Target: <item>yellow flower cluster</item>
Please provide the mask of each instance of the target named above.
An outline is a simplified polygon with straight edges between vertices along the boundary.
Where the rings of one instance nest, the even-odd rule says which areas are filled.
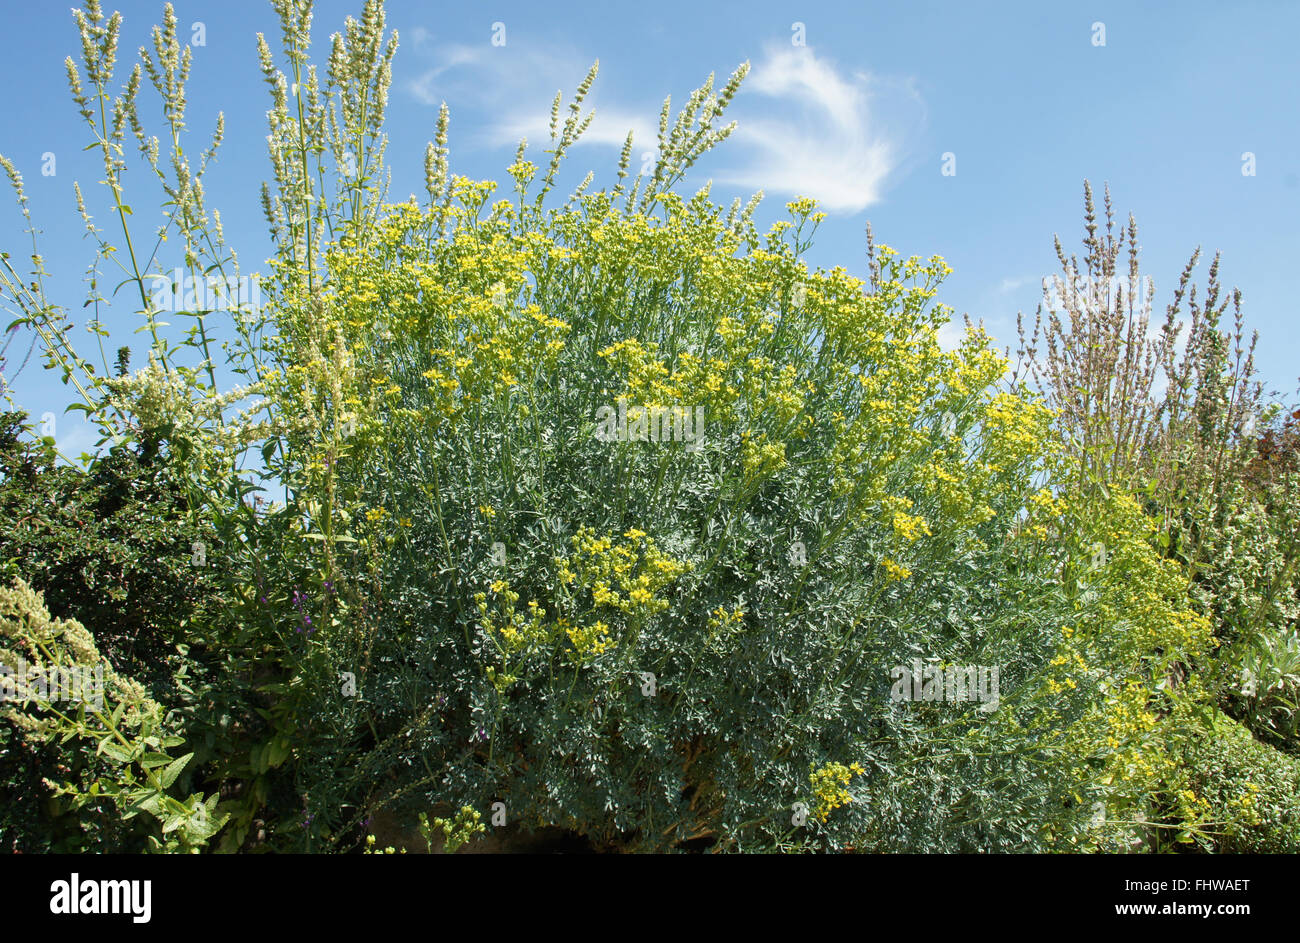
[[[813,763],[810,769],[810,779],[814,798],[816,802],[816,815],[820,821],[826,821],[832,811],[852,802],[853,796],[847,788],[854,774],[862,775],[866,772],[859,763],[855,762],[847,766],[839,763],[830,763],[819,769]]]
[[[929,536],[931,532],[925,520],[921,517],[907,514],[903,512],[895,512],[892,519],[892,524],[895,535],[908,542],[912,542],[922,535]]]
[[[784,445],[769,441],[766,433],[760,433],[754,437],[747,431],[741,435],[741,461],[746,477],[750,479],[759,479],[766,478],[782,468],[786,463],[786,450]]]
[[[1015,531],[1013,536],[1041,540],[1047,539],[1049,535],[1049,525],[1054,526],[1065,511],[1065,502],[1055,497],[1050,489],[1044,488],[1029,495],[1027,502],[1027,515]]]
[[[604,621],[598,621],[587,627],[572,626],[562,618],[560,622],[573,649],[572,660],[581,664],[612,649],[614,645],[609,626]]]
[[[1248,781],[1245,785],[1246,792],[1235,799],[1226,799],[1226,804],[1236,808],[1243,824],[1248,825],[1260,825],[1263,821],[1257,806],[1258,795],[1261,791],[1261,787]]]
[[[711,612],[707,625],[706,646],[711,647],[719,643],[725,644],[727,640],[743,631],[745,612],[738,607],[733,607],[729,612],[725,607],[719,606]]]
[[[456,420],[471,405],[516,390],[536,371],[553,369],[570,325],[527,302],[531,289],[525,273],[536,269],[532,240],[509,230],[509,212],[499,205],[492,220],[453,231],[450,252],[433,257],[414,250],[409,240],[429,227],[432,217],[411,203],[386,208],[377,244],[366,254],[339,248],[327,253],[328,288],[325,293],[326,315],[336,307],[349,344],[355,349],[369,348],[397,337],[432,355],[421,371],[429,385],[423,421]],[[461,179],[457,191],[466,206],[452,215],[462,215],[491,192],[491,186]],[[385,376],[376,362],[376,384]]]
[[[994,473],[1015,469],[1027,460],[1041,455],[1049,438],[1047,432],[1052,413],[1045,405],[1002,391],[990,401],[985,410],[984,423],[984,452],[994,460],[988,464]]]
[[[547,645],[563,627],[556,623],[547,623],[545,609],[535,600],[530,600],[525,611],[516,610],[519,594],[511,590],[507,580],[496,580],[490,590],[498,599],[495,614],[489,606],[486,593],[476,593],[475,598],[483,631],[494,642],[505,664],[509,665],[511,659],[519,659]],[[500,692],[518,680],[514,674],[498,673],[495,667],[489,666],[484,671]]]
[[[1211,802],[1205,797],[1197,795],[1195,791],[1189,788],[1177,791],[1176,795],[1179,817],[1186,823],[1195,823],[1208,818],[1212,810]]]
[[[907,579],[912,575],[910,570],[900,565],[891,559],[885,558],[882,563],[888,581],[893,582]]]
[[[647,402],[690,407],[704,405],[710,422],[743,423],[747,430],[757,430],[767,443],[765,456],[752,452],[746,466],[751,473],[765,467],[779,467],[784,461],[784,440],[805,436],[815,423],[807,411],[806,390],[794,365],[781,366],[756,351],[775,330],[775,319],[763,311],[750,311],[741,318],[722,315],[714,329],[723,349],[708,358],[690,350],[679,352],[671,363],[660,358],[658,345],[629,338],[609,345],[598,353],[623,373],[623,389],[616,392],[634,402]]]
[[[1088,670],[1088,666],[1081,654],[1075,651],[1068,653],[1062,653],[1050,660],[1049,667],[1060,670],[1053,673],[1061,678],[1055,676],[1046,678],[1047,688],[1051,694],[1058,694],[1068,689],[1073,690],[1078,688],[1078,682],[1073,675],[1066,673],[1065,669],[1069,666],[1074,672],[1081,674]],[[1062,634],[1068,639],[1074,633],[1067,627]]]
[[[612,537],[597,537],[592,528],[584,527],[570,539],[576,551],[560,564],[560,582],[590,589],[594,606],[615,608],[631,616],[643,616],[663,611],[669,606],[667,601],[655,595],[690,569],[690,563],[671,558],[660,551],[651,537],[636,529],[628,530],[618,542]]]

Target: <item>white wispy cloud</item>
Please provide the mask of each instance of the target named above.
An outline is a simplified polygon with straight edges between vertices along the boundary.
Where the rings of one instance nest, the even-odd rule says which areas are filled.
[[[657,139],[657,127],[638,114],[594,105],[591,109],[595,112],[591,124],[583,134],[580,142],[590,145],[603,145],[621,149],[630,129],[634,134],[633,174],[640,163],[640,155],[655,147]],[[494,144],[516,143],[524,136],[531,142],[549,141],[549,100],[542,109],[511,116],[494,126],[488,134]],[[565,107],[561,112],[560,127],[569,114]]]
[[[557,90],[565,97],[560,117],[561,124],[569,115],[567,103],[592,64],[578,55],[507,47],[484,46],[445,45],[436,48],[432,57],[438,63],[408,83],[407,90],[423,104],[438,105],[444,100],[472,104],[476,112],[488,119],[472,133],[477,145],[492,147],[517,144],[525,136],[532,145],[550,141],[550,107]],[[642,151],[654,146],[657,136],[657,113],[649,115],[602,100],[599,78],[584,102],[583,113],[596,112],[580,143],[621,148],[630,129],[634,132],[636,164]]]
[[[737,100],[738,127],[734,137],[749,159],[744,166],[718,175],[723,182],[772,192],[813,197],[828,211],[854,213],[880,200],[887,178],[900,166],[908,151],[907,128],[924,120],[924,104],[910,81],[887,80],[862,71],[844,72],[809,47],[768,46],[763,59],[755,65]],[[759,115],[750,95],[755,93],[769,100]]]
[[[845,71],[807,47],[770,45],[753,68],[725,119],[738,121],[736,133],[717,153],[714,176],[721,183],[772,194],[813,197],[829,212],[855,213],[879,201],[888,178],[906,158],[911,135],[925,120],[924,103],[910,80],[890,80],[860,71]],[[419,101],[433,106],[444,100],[470,104],[488,119],[473,132],[478,144],[494,147],[516,143],[525,136],[531,144],[549,141],[549,111],[556,89],[564,92],[566,102],[590,67],[579,55],[565,50],[453,45],[432,47],[434,65],[408,83],[408,91]],[[619,149],[630,129],[634,133],[633,173],[657,145],[658,114],[663,98],[634,103],[616,102],[601,93],[602,80],[598,79],[584,106],[596,114],[581,143]]]
[[[966,326],[963,319],[959,316],[955,316],[950,320],[941,326],[937,332],[937,339],[940,346],[944,351],[951,352],[956,351],[960,346],[966,335]]]
[[[1031,284],[1041,284],[1041,279],[1036,279],[1029,276],[1017,276],[1004,278],[997,289],[1000,294],[1006,294],[1014,292],[1026,285]]]
[[[438,105],[446,96],[447,90],[455,85],[451,81],[439,81],[447,72],[468,67],[483,67],[488,54],[485,48],[454,44],[439,46],[434,57],[439,64],[427,69],[407,84],[407,90],[418,100],[427,105]],[[417,45],[424,45],[428,40],[428,31],[418,27],[415,31]]]

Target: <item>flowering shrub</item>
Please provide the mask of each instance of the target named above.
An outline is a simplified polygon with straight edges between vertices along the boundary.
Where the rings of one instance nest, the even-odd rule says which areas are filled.
[[[947,266],[879,249],[879,270],[867,284],[840,270],[808,271],[799,250],[820,219],[807,200],[764,236],[706,201],[662,194],[663,217],[618,210],[607,192],[578,196],[575,207],[538,213],[527,200],[528,166],[514,167],[520,199],[486,206],[491,187],[456,180],[449,210],[403,203],[380,215],[379,236],[365,251],[330,252],[317,290],[283,294],[285,338],[321,357],[275,393],[283,416],[312,414],[278,471],[311,510],[300,536],[319,575],[361,601],[321,592],[317,636],[301,641],[293,716],[338,716],[305,751],[322,755],[304,786],[320,839],[351,843],[353,822],[389,806],[502,804],[517,821],[653,849],[706,840],[721,847],[1022,848],[1084,840],[1095,802],[1145,813],[1172,778],[1164,674],[1205,647],[1204,624],[1177,606],[1178,592],[1147,547],[1138,509],[1116,504],[1099,531],[1083,502],[1041,487],[1057,467],[1047,408],[1022,391],[992,389],[1006,366],[976,330],[952,353],[936,341],[947,310],[930,305]],[[889,667],[915,657],[1002,667],[1000,710],[890,704]],[[601,407],[637,403],[646,417],[704,409],[704,432],[691,446],[670,436],[599,436]],[[1114,549],[1094,581],[1113,580],[1115,594],[1081,603],[1080,571],[1097,539]],[[340,669],[357,673],[358,697],[341,700],[328,679]],[[825,778],[840,767],[864,771],[852,785]],[[791,825],[799,802],[818,809],[809,824]],[[644,418],[625,405],[629,431]],[[1134,627],[1117,634],[1121,611]]]

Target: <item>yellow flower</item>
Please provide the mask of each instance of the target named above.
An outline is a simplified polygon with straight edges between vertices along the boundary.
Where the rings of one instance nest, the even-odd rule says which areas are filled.
[[[911,571],[895,562],[891,559],[886,558],[881,562],[886,572],[887,578],[890,582],[905,580],[911,576]]]
[[[833,810],[854,801],[852,795],[846,788],[854,774],[863,775],[866,770],[857,762],[848,766],[838,763],[831,763],[820,769],[816,768],[815,764],[810,765],[810,780],[817,805],[816,812],[819,820],[824,822]]]
[[[576,660],[580,662],[591,656],[597,656],[604,653],[613,647],[613,641],[610,637],[609,627],[602,621],[598,621],[591,626],[586,628],[570,626],[562,620],[562,624],[575,652]]]
[[[931,532],[925,520],[918,516],[909,515],[900,511],[894,514],[892,523],[895,534],[906,541],[913,541],[922,535],[930,536]]]

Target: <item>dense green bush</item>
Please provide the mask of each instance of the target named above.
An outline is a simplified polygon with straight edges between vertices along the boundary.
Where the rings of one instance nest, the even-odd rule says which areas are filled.
[[[56,617],[73,618],[95,627],[96,643],[115,667],[149,684],[157,695],[166,696],[177,668],[176,646],[187,642],[191,624],[208,622],[220,603],[211,567],[195,565],[217,547],[212,528],[190,523],[187,498],[162,456],[130,447],[116,447],[87,472],[57,462],[49,443],[20,439],[23,414],[0,414],[0,579],[7,583],[20,576],[30,581]]]
[[[191,779],[185,772],[194,755],[169,753],[185,743],[175,718],[147,693],[142,685],[107,666],[90,633],[75,620],[51,619],[39,594],[20,579],[10,588],[0,588],[0,663],[4,669],[5,696],[0,706],[0,742],[4,747],[4,763],[0,770],[0,790],[7,794],[0,824],[13,851],[89,852],[106,851],[199,852],[224,825],[228,815],[217,810],[219,795],[181,792]]]
[[[1223,709],[1242,722],[1261,740],[1294,756],[1300,755],[1300,588],[1297,564],[1300,535],[1300,476],[1288,451],[1269,452],[1268,443],[1294,443],[1296,417],[1282,417],[1261,430],[1259,452],[1237,477],[1220,513],[1205,523],[1204,556],[1192,585],[1191,598],[1204,611],[1212,615],[1222,646],[1213,666]]]
[[[92,626],[95,646],[107,669],[143,686],[139,691],[176,709],[170,718],[171,732],[184,725],[178,714],[207,715],[213,705],[199,695],[203,673],[201,651],[192,647],[191,627],[208,623],[222,604],[210,568],[195,566],[195,547],[214,548],[212,532],[189,523],[187,499],[156,450],[116,447],[87,472],[57,463],[49,440],[21,440],[24,415],[8,412],[0,418],[0,586],[25,577],[42,597],[41,607],[55,618]],[[6,744],[0,755],[0,803],[4,808],[3,832],[12,851],[143,847],[149,829],[138,822],[117,823],[106,795],[94,811],[60,800],[47,782],[108,773],[113,763],[84,753],[81,740],[68,749],[52,738],[24,735],[23,713],[6,713],[0,732]],[[6,665],[15,667],[14,657],[33,653],[5,645]]]
[[[1220,713],[1215,720],[1212,736],[1195,739],[1186,757],[1187,766],[1194,771],[1194,781],[1213,807],[1211,818],[1220,823],[1216,845],[1218,851],[1228,853],[1295,853],[1300,851],[1300,762],[1256,740],[1245,727]]]

